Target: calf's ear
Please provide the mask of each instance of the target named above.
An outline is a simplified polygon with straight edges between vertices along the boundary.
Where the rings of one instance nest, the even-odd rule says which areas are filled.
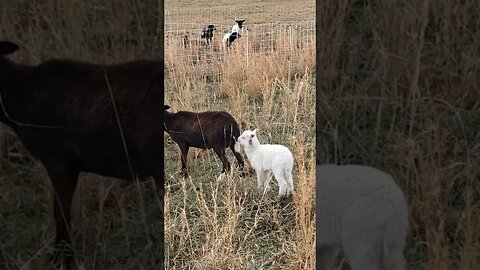
[[[0,55],[7,55],[12,53],[18,50],[19,48],[19,46],[12,42],[8,41],[0,41]]]
[[[170,109],[170,106],[166,105],[164,105],[164,110],[166,110]]]

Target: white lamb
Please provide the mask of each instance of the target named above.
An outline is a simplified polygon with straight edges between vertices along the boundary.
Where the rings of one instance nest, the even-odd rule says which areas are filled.
[[[293,156],[289,149],[283,145],[273,144],[260,144],[256,134],[257,129],[252,130],[245,130],[238,138],[238,142],[245,147],[245,151],[248,159],[251,165],[256,172],[258,183],[258,188],[262,190],[268,188],[268,182],[272,171],[279,186],[279,196],[283,196],[289,194],[294,190],[292,173],[293,163]]]
[[[243,24],[245,21],[245,19],[241,20],[236,20],[234,25],[231,30],[231,31],[225,34],[222,39],[222,43],[224,47],[225,48],[229,48],[234,41],[242,36],[243,32]]]
[[[328,270],[334,269],[334,262],[341,249],[353,270],[405,270],[405,262],[403,254],[408,227],[408,211],[406,201],[402,192],[390,175],[372,167],[353,165],[323,165],[317,166],[316,199],[317,240],[316,244],[317,252],[317,269]]]

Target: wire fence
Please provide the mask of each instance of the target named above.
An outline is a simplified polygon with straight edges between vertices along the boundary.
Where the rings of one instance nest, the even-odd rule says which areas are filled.
[[[185,9],[181,9],[165,10],[164,15],[165,25],[174,24],[189,24],[193,23],[198,24],[220,24],[225,23],[230,21],[234,22],[237,18],[238,14],[236,6],[218,6],[214,8],[205,8]]]
[[[245,19],[241,33],[241,37],[234,41],[232,45],[233,48],[243,50],[247,58],[259,54],[277,53],[296,54],[300,51],[306,48],[315,48],[315,20],[281,22],[261,23],[248,24],[248,18],[236,18],[236,7],[229,7],[221,8],[217,7],[213,10],[208,8],[191,10],[187,11],[183,10],[166,10],[165,15],[165,51],[167,55],[176,56],[193,56],[197,58],[206,57],[223,56],[229,52],[222,40],[225,34],[229,33],[234,24],[236,19]],[[213,23],[215,29],[211,43],[207,43],[206,39],[201,38],[202,29]]]

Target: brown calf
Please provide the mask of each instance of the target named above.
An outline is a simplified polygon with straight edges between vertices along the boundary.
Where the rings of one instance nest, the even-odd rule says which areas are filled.
[[[103,65],[67,60],[50,60],[34,66],[18,64],[4,57],[20,49],[17,45],[8,41],[0,41],[0,121],[10,126],[30,153],[39,159],[46,169],[55,190],[54,213],[56,225],[55,251],[54,259],[68,258],[69,263],[73,262],[71,254],[67,256],[70,252],[61,252],[63,246],[71,246],[70,229],[70,213],[72,198],[81,171],[119,178],[142,178],[153,177],[159,189],[163,192],[163,129],[162,124],[163,107],[163,59],[159,61],[138,61],[109,65]],[[162,265],[164,254],[159,254]]]

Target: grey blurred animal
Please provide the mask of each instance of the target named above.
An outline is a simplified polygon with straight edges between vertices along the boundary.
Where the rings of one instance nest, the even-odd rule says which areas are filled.
[[[395,183],[390,175],[372,167],[353,165],[319,165],[316,171],[316,196],[317,204],[316,213],[317,221],[316,264],[319,270],[333,270],[335,261],[341,249],[353,270],[405,270],[405,261],[403,253],[408,227],[408,210],[406,200],[403,193]]]

